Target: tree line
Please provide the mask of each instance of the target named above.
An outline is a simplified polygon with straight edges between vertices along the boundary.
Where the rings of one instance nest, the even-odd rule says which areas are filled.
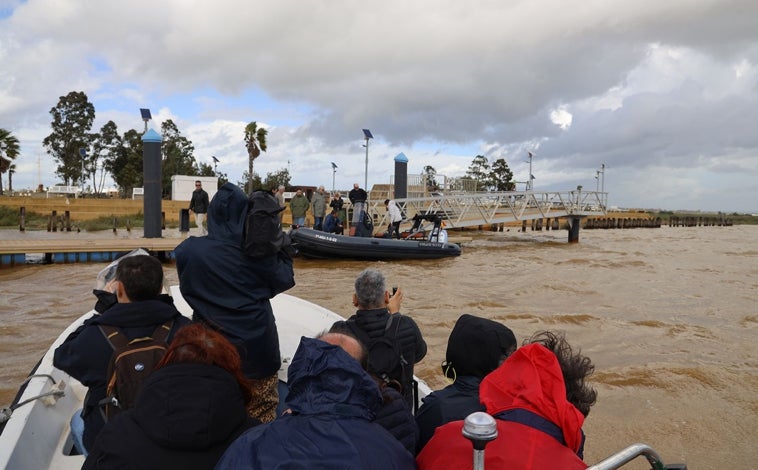
[[[517,188],[513,178],[513,174],[504,158],[496,159],[491,165],[485,156],[481,155],[476,155],[466,171],[466,175],[458,179],[456,183],[459,187],[453,188],[468,191],[513,191]],[[423,175],[425,178],[427,190],[431,192],[439,191],[441,189],[437,179],[437,170],[432,166],[428,165],[423,168]]]
[[[134,187],[143,187],[143,134],[132,128],[121,134],[116,123],[111,120],[104,124],[97,133],[92,131],[96,110],[85,93],[73,91],[59,98],[57,105],[50,110],[52,131],[42,142],[47,153],[57,164],[55,175],[66,185],[79,185],[95,196],[101,195],[109,176],[116,185],[121,197],[128,197]],[[217,172],[211,164],[198,162],[194,155],[195,148],[192,142],[182,134],[177,125],[170,118],[161,124],[162,150],[162,193],[164,198],[171,198],[171,175],[217,176],[222,184],[230,180],[225,173]],[[248,167],[237,184],[248,193],[260,188],[289,187],[291,178],[287,168],[270,173],[263,179],[253,171],[254,160],[267,150],[267,130],[251,122],[245,127],[244,140],[248,156]],[[458,179],[461,189],[479,191],[510,191],[515,189],[512,172],[503,158],[497,159],[491,165],[485,156],[477,155],[469,166],[465,176]],[[16,167],[12,162],[19,154],[19,140],[5,129],[0,129],[0,194],[3,193],[2,174],[9,172],[9,186],[12,191],[11,177]],[[427,189],[432,192],[440,189],[435,168],[429,165],[424,167]]]
[[[97,196],[103,194],[104,186],[109,177],[113,180],[121,196],[127,198],[135,187],[143,187],[143,133],[131,128],[122,134],[114,121],[110,120],[102,126],[98,132],[91,132],[95,116],[95,109],[85,93],[73,91],[60,97],[56,106],[50,109],[52,131],[42,142],[47,154],[57,163],[55,174],[64,185],[80,185],[84,191]],[[194,155],[194,145],[179,129],[171,118],[161,124],[162,149],[162,194],[164,198],[171,198],[171,176],[176,175],[203,176],[217,176],[222,184],[230,180],[225,173],[216,171],[209,163],[198,162]],[[280,185],[289,185],[290,177],[287,168],[267,174],[265,180],[253,172],[253,160],[266,150],[266,130],[252,122],[246,126],[244,138],[249,158],[249,167],[237,184],[249,192],[262,187],[276,187]],[[9,171],[9,181],[15,166],[12,162],[19,154],[18,139],[5,129],[0,129],[0,195],[3,191],[1,174]]]

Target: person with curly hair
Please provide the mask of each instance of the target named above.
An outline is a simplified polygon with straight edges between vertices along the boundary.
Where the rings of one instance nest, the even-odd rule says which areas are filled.
[[[590,359],[571,347],[562,334],[545,331],[532,336],[498,368],[483,379],[480,388],[480,397],[487,413],[496,418],[498,437],[487,445],[484,458],[486,468],[582,469],[588,467],[583,461],[584,434],[581,428],[585,418],[596,401],[597,393],[585,380],[595,369]],[[422,470],[436,468],[472,468],[472,443],[462,436],[463,421],[454,421],[439,428],[417,458],[418,468]]]

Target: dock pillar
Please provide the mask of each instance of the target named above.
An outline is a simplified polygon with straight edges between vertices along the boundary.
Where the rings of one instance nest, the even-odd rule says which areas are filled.
[[[142,136],[143,146],[143,169],[144,191],[143,205],[144,223],[144,238],[159,238],[162,236],[161,225],[161,196],[162,192],[161,185],[161,148],[162,138],[154,129],[150,129]]]
[[[407,198],[407,173],[408,159],[405,154],[401,152],[394,158],[394,170],[395,178],[393,199],[402,199]]]
[[[569,243],[578,243],[579,239],[579,235],[581,218],[577,217],[568,217],[568,225],[569,229],[568,240]]]

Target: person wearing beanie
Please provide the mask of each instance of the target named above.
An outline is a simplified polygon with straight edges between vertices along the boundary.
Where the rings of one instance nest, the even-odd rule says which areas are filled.
[[[495,321],[463,313],[458,319],[449,337],[446,353],[446,359],[442,364],[443,374],[453,383],[443,389],[433,392],[423,399],[423,403],[416,415],[416,422],[419,428],[418,450],[420,451],[433,435],[436,428],[451,421],[462,420],[471,413],[485,410],[479,399],[479,384],[483,378],[498,367],[517,347],[515,335],[508,327]]]

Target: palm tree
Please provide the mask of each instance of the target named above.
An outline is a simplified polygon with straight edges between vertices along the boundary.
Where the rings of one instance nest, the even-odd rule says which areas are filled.
[[[249,158],[248,179],[247,192],[251,193],[253,189],[252,187],[253,177],[253,162],[260,155],[261,151],[266,151],[267,147],[266,140],[267,130],[263,128],[258,128],[257,123],[254,121],[248,124],[245,128],[245,140]]]
[[[12,176],[16,171],[16,166],[15,164],[11,164],[9,168],[8,175],[8,181],[9,185],[8,186],[11,197],[13,194],[12,180]]]
[[[11,132],[0,127],[0,195],[3,195],[2,174],[9,170],[12,162],[19,154],[19,142],[17,138],[11,134]]]

